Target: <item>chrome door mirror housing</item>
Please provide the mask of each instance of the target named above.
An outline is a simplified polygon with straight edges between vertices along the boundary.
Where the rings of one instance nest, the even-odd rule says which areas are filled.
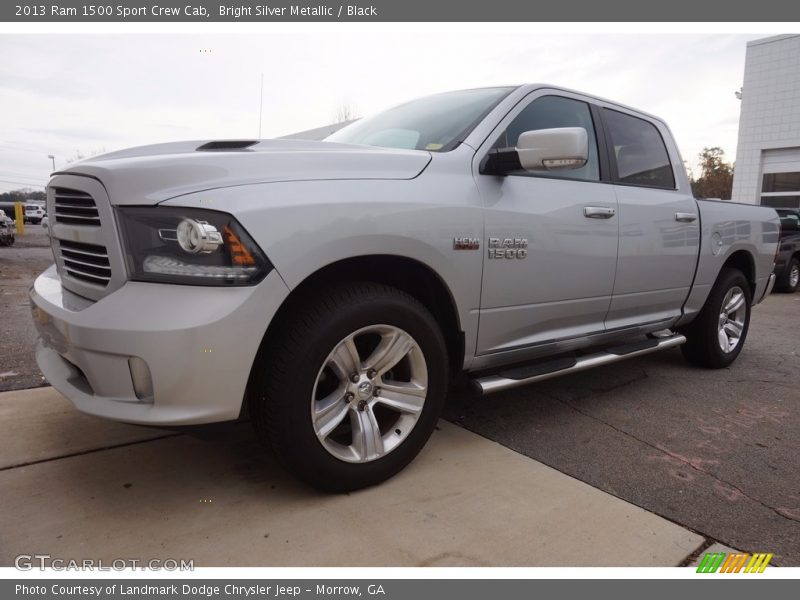
[[[521,133],[518,139],[516,149],[521,167],[529,171],[542,171],[575,169],[583,167],[588,159],[588,136],[586,130],[581,127],[565,127],[528,131]]]

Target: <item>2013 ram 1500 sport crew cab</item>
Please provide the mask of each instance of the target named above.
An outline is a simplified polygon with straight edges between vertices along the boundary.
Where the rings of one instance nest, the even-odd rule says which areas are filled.
[[[246,407],[257,432],[295,474],[323,490],[348,490],[382,481],[410,463],[432,434],[452,374],[467,371],[480,391],[488,393],[678,345],[690,363],[718,369],[732,363],[744,345],[752,307],[770,291],[780,221],[772,208],[694,200],[675,142],[663,121],[630,108],[580,93],[537,84],[456,91],[413,101],[350,125],[323,141],[225,141],[169,143],[115,152],[85,160],[53,175],[46,192],[55,264],[37,278],[30,294],[39,335],[37,362],[49,382],[87,413],[134,423],[172,426],[237,419]]]

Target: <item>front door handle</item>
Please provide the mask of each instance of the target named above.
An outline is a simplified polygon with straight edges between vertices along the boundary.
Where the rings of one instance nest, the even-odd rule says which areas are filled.
[[[697,219],[697,215],[695,213],[681,212],[675,212],[675,220],[679,222],[693,222]]]
[[[608,219],[614,216],[616,211],[612,208],[608,207],[586,206],[583,210],[584,216],[588,218],[599,219]]]

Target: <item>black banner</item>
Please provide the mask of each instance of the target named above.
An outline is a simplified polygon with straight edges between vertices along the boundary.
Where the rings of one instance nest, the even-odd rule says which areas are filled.
[[[698,585],[695,579],[656,580],[556,580],[518,579],[492,580],[450,579],[446,580],[404,579],[251,580],[197,579],[179,581],[163,579],[113,580],[43,579],[21,581],[7,580],[0,582],[0,596],[6,600],[194,600],[200,598],[207,600],[262,600],[288,598],[304,600],[352,600],[370,598],[377,600],[416,600],[432,598],[467,600],[489,600],[497,598],[587,598],[591,597],[638,598],[646,597],[650,600],[673,600],[677,597],[683,598],[706,597],[710,593],[728,600],[752,597],[756,594],[776,598],[793,598],[796,582],[786,579],[756,578],[717,578],[712,590],[708,585]],[[698,579],[710,579],[714,575],[698,575]]]
[[[783,0],[765,0],[749,3],[731,2],[727,0],[672,0],[668,2],[643,2],[639,0],[575,0],[568,2],[501,0],[461,0],[448,2],[423,0],[360,0],[348,3],[334,2],[303,2],[234,0],[227,2],[204,0],[131,0],[123,2],[94,3],[77,0],[59,0],[46,2],[0,2],[0,21],[21,22],[360,22],[613,22],[657,21],[674,22],[781,22],[800,21],[800,3]]]

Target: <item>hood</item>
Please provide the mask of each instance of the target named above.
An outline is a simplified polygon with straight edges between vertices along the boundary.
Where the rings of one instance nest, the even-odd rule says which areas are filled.
[[[290,140],[265,140],[253,142],[217,142],[205,140],[168,143],[133,148],[91,157],[54,174],[84,175],[99,179],[105,187],[113,205],[152,204],[193,192],[237,185],[283,181],[362,179],[411,179],[419,175],[432,159],[430,153],[423,151],[390,149],[325,142]]]

